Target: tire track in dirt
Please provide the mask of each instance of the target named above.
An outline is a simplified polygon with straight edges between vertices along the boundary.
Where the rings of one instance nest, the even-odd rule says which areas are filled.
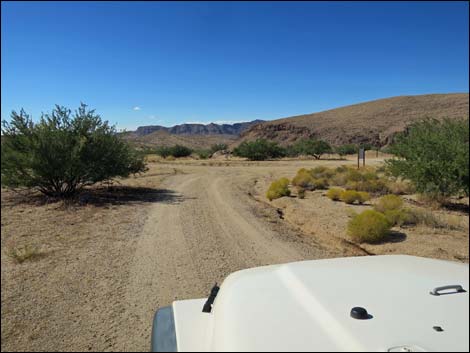
[[[175,300],[206,297],[214,283],[219,283],[229,274],[238,270],[256,266],[294,261],[311,258],[321,257],[321,249],[312,249],[306,252],[304,243],[286,242],[252,212],[246,202],[248,198],[242,199],[237,185],[243,180],[221,169],[213,169],[194,173],[177,175],[165,182],[164,187],[176,191],[179,201],[172,203],[157,203],[153,205],[139,240],[131,270],[130,282],[126,293],[129,306],[127,316],[133,323],[117,345],[121,349],[133,351],[149,349],[152,316],[157,308],[168,305]]]

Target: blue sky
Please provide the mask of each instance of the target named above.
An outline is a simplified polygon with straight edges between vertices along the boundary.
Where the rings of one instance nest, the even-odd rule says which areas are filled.
[[[467,2],[406,2],[390,3],[227,2],[2,2],[1,33],[1,118],[8,118],[11,110],[23,108],[37,118],[56,104],[76,108],[82,100],[119,128],[132,129],[140,125],[159,124],[167,126],[185,122],[244,121],[255,119],[270,119],[319,111],[344,105],[396,95],[459,92],[468,92],[469,78],[469,23]]]

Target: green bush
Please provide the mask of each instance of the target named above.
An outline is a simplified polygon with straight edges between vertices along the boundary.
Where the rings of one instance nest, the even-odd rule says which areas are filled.
[[[332,152],[332,147],[325,141],[313,139],[301,139],[294,144],[292,148],[297,155],[307,155],[312,156],[316,159],[320,159],[323,154]]]
[[[352,218],[348,223],[347,232],[353,241],[361,243],[365,242],[368,243],[376,243],[382,241],[390,231],[391,225],[382,213],[372,210],[366,210]]]
[[[384,213],[387,211],[394,210],[398,210],[402,208],[403,206],[403,199],[399,196],[391,194],[384,196],[380,198],[374,208],[376,211]]]
[[[460,194],[469,195],[469,118],[460,120],[452,120],[448,119],[441,121],[434,119],[430,119],[415,123],[408,127],[406,131],[398,135],[390,148],[390,152],[400,158],[386,160],[387,167],[393,175],[402,177],[412,181],[418,192],[425,194],[450,196]]]
[[[162,146],[155,148],[155,154],[156,154],[164,158],[165,158],[171,155],[171,151],[169,147]]]
[[[99,115],[95,114],[95,110],[88,110],[85,104],[81,104],[72,117],[71,110],[57,105],[51,114],[42,115],[38,123],[34,123],[30,117],[22,109],[19,114],[13,111],[11,117],[11,122],[2,121],[1,174],[2,185],[9,187],[23,187],[37,190],[49,196],[60,197],[68,197],[75,194],[85,187],[91,185],[117,177],[125,177],[145,170],[144,153],[139,153],[119,137],[114,127],[109,125],[107,121],[102,121]]]
[[[212,154],[210,150],[202,149],[201,150],[197,150],[196,153],[200,159],[208,159]]]
[[[242,142],[242,143],[232,151],[235,156],[247,158],[250,160],[264,160],[272,158],[277,158],[282,157],[286,155],[286,151],[275,142],[268,141],[264,139],[259,139],[250,142],[246,141]]]
[[[185,157],[190,156],[193,151],[189,148],[185,146],[180,145],[176,145],[170,148],[170,155],[176,158]]]
[[[334,201],[337,201],[341,199],[341,195],[344,190],[339,188],[331,188],[327,191],[326,196],[329,198]]]
[[[278,198],[285,196],[289,196],[290,195],[290,191],[288,187],[289,183],[289,179],[285,178],[282,178],[273,182],[272,182],[268,190],[266,195],[269,200],[271,201]]]
[[[358,153],[358,148],[356,145],[352,144],[346,144],[344,145],[343,145],[335,147],[334,151],[339,155],[342,156],[354,154]]]
[[[187,147],[180,145],[175,145],[171,147],[164,146],[156,147],[155,152],[156,154],[162,156],[160,157],[166,158],[171,156],[177,158],[190,156],[193,151],[193,150]],[[206,150],[195,151],[202,159],[201,155],[207,155],[207,154]]]

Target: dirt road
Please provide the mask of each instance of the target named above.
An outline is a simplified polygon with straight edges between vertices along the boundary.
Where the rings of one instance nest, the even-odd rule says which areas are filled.
[[[102,192],[85,197],[81,206],[63,207],[58,203],[39,203],[19,201],[10,193],[2,189],[2,255],[1,259],[2,283],[2,351],[88,351],[144,351],[149,349],[152,317],[158,307],[169,305],[176,299],[205,298],[215,282],[220,283],[228,274],[244,268],[300,260],[342,256],[329,248],[319,245],[314,237],[304,236],[281,219],[276,209],[256,200],[252,195],[259,182],[282,176],[291,177],[298,168],[319,165],[314,161],[284,161],[253,163],[228,161],[176,161],[171,163],[151,163],[150,170],[141,176],[122,181],[122,189]],[[12,256],[13,251],[26,245],[40,248],[40,254],[35,259],[17,263]]]
[[[275,221],[275,217],[264,217],[257,214],[254,208],[255,201],[246,193],[246,187],[255,175],[266,173],[266,169],[253,168],[250,174],[236,167],[222,168],[208,168],[194,167],[182,174],[174,176],[165,183],[164,187],[180,194],[181,203],[154,204],[139,239],[131,269],[130,282],[126,293],[130,308],[134,309],[132,331],[125,334],[118,345],[119,349],[132,350],[143,350],[148,349],[151,320],[154,310],[158,307],[171,304],[172,300],[205,297],[214,283],[219,283],[231,272],[249,267],[307,259],[322,258],[332,256],[326,250],[308,240],[299,237],[296,233]]]

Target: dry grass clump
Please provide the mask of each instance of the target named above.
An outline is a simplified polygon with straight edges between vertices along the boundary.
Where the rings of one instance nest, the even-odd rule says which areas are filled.
[[[44,254],[38,246],[34,245],[27,244],[27,245],[16,247],[11,249],[9,254],[13,259],[14,261],[18,263],[22,263],[28,260],[32,260],[37,259],[43,256],[44,256]]]
[[[397,226],[401,227],[405,225],[413,225],[417,224],[417,219],[413,211],[409,209],[393,209],[391,210],[387,210],[384,214],[389,223],[393,226]]]
[[[372,210],[367,210],[353,217],[348,223],[347,232],[353,241],[361,243],[376,243],[382,241],[386,237],[390,230],[391,226],[386,217],[382,213]]]
[[[390,193],[397,195],[407,195],[414,194],[416,191],[414,185],[409,181],[401,179],[398,179],[393,181],[389,181],[386,185],[386,187]]]
[[[289,179],[285,178],[282,178],[273,182],[272,182],[268,190],[266,195],[269,200],[271,201],[278,198],[285,196],[289,196],[290,195],[290,191],[288,187],[289,183]]]

